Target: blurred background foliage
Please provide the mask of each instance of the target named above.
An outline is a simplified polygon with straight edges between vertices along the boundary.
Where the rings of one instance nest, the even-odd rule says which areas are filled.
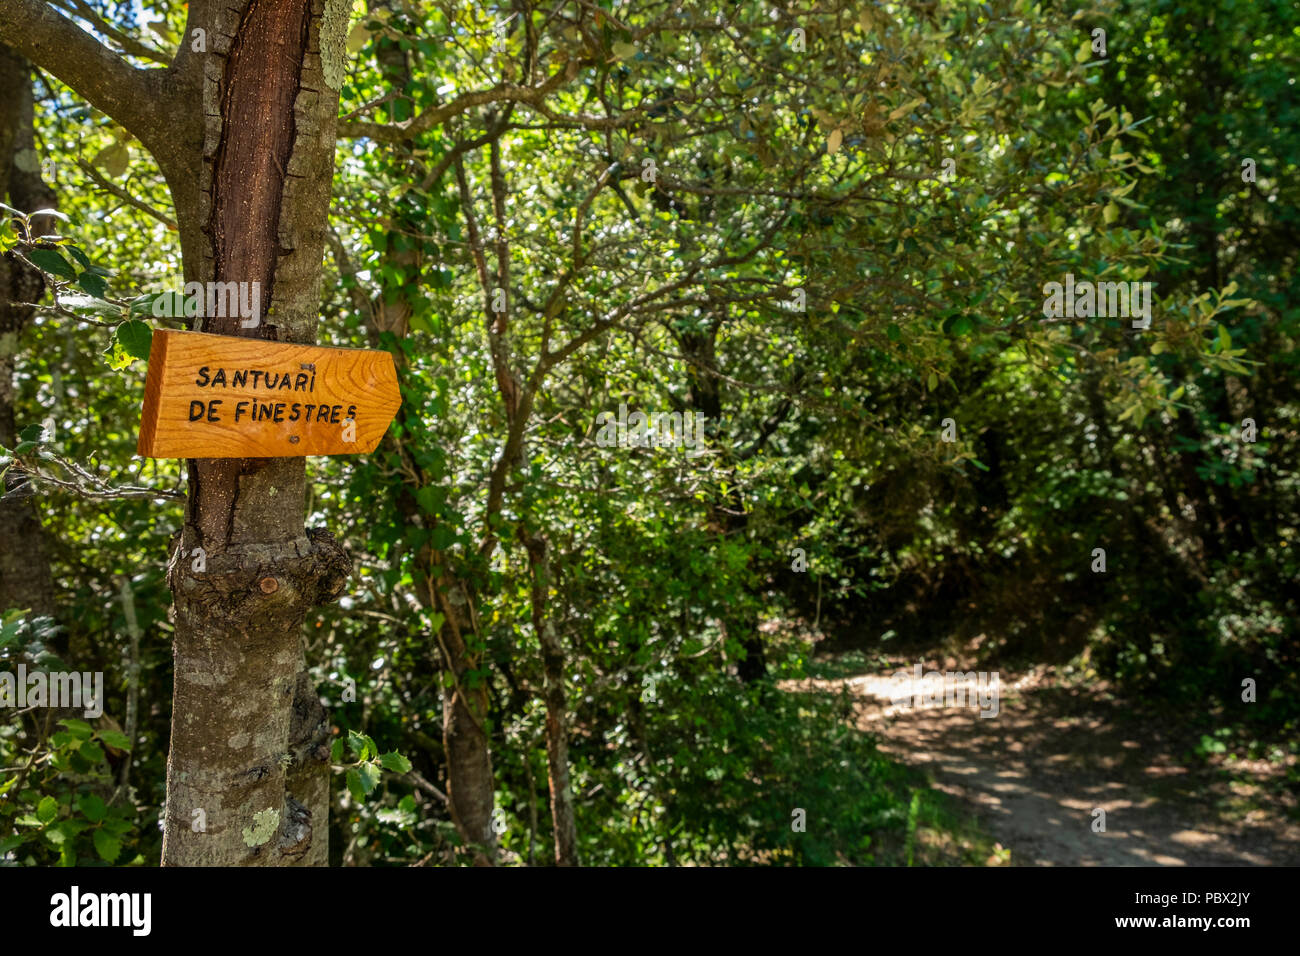
[[[392,349],[401,359],[404,411],[374,455],[313,459],[308,519],[348,543],[357,569],[348,596],[309,619],[309,658],[340,738],[355,730],[412,761],[361,801],[338,778],[330,838],[335,864],[425,865],[462,859],[445,807],[438,612],[420,593],[431,567],[473,582],[483,664],[468,679],[487,685],[500,836],[506,859],[541,864],[551,859],[541,666],[525,540],[542,535],[551,547],[547,609],[564,645],[579,853],[587,863],[899,863],[910,859],[916,826],[961,830],[937,796],[845,722],[847,701],[778,690],[826,651],[908,652],[975,641],[985,663],[1057,663],[1265,748],[1296,745],[1298,484],[1297,75],[1300,17],[1294,3],[1148,0],[1072,9],[1054,2],[820,4],[815,12],[765,5],[576,3],[482,6],[390,0],[357,5],[351,27],[320,334],[322,344]],[[0,854],[18,862],[157,862],[171,699],[166,551],[182,520],[175,497],[94,499],[39,479],[12,491],[37,512],[52,583],[49,606],[10,609],[0,645],[4,667],[58,660],[107,675],[104,718],[31,711],[0,724]],[[16,344],[15,427],[54,423],[5,459],[69,481],[68,461],[115,485],[178,491],[182,463],[133,458],[145,362],[114,371],[105,359],[118,316],[42,308]],[[176,286],[180,257],[162,177],[140,146],[46,75],[36,77],[37,145],[69,239],[109,275],[107,296],[122,301]],[[511,343],[524,374],[579,340],[543,370],[524,449],[498,514],[485,503],[506,430],[472,251],[471,218],[489,255],[508,247]],[[1045,322],[1042,286],[1066,275],[1156,283],[1151,329],[1115,317]],[[707,453],[597,447],[595,416],[630,409],[707,413]],[[109,24],[166,60],[183,36],[183,4],[154,2],[140,23],[129,5],[87,1]],[[501,94],[425,128],[414,118],[478,89]],[[571,63],[574,73],[539,96],[509,93]],[[982,861],[989,849],[972,835],[949,861]],[[121,736],[131,683],[140,701],[134,738]],[[1240,704],[1244,677],[1258,681],[1258,704]],[[808,811],[807,834],[791,832],[792,808]],[[1093,549],[1106,549],[1107,573],[1092,573]]]

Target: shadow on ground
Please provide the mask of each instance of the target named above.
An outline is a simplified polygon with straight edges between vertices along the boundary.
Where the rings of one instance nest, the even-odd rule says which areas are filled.
[[[1185,749],[1176,728],[1162,728],[1133,719],[1119,702],[1057,682],[1047,667],[1022,675],[1001,674],[1002,693],[997,717],[980,718],[978,707],[894,706],[898,688],[889,675],[913,662],[878,662],[873,673],[846,676],[843,667],[830,662],[829,677],[789,684],[791,690],[851,691],[856,725],[879,736],[881,750],[932,775],[934,786],[969,807],[1010,855],[1011,865],[1120,866],[1163,865],[1300,865],[1300,829],[1281,807],[1259,801],[1268,788],[1243,768],[1231,774],[1184,759]],[[1094,809],[1105,810],[1105,832],[1094,832]]]

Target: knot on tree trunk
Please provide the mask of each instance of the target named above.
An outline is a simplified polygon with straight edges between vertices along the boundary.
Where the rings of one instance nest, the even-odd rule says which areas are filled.
[[[188,532],[175,542],[166,577],[178,603],[197,602],[232,624],[242,618],[274,616],[280,613],[303,614],[307,608],[332,602],[342,594],[352,573],[351,555],[326,529],[312,528],[301,538],[287,542],[232,545],[215,552],[187,543]]]

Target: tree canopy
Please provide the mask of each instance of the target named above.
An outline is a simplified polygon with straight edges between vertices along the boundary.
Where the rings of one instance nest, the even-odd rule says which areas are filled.
[[[266,488],[254,462],[230,478],[342,564],[338,588],[299,608],[304,678],[327,711],[329,863],[812,864],[984,863],[990,846],[925,780],[852,723],[849,697],[798,689],[828,673],[827,652],[857,652],[869,663],[973,645],[982,663],[1047,662],[1134,700],[1194,710],[1196,731],[1287,761],[1295,788],[1297,553],[1297,130],[1294,85],[1300,18],[1292,4],[1149,0],[1074,7],[1033,1],[790,4],[453,2],[288,0],[275,4],[312,26],[301,62],[338,94],[316,133],[321,164],[300,159],[305,132],[258,119],[238,68],[265,30],[246,4],[0,0],[0,64],[7,90],[0,130],[3,504],[1,667],[104,673],[102,716],[34,709],[1,723],[0,860],[154,865],[191,820],[242,834],[250,853],[287,828],[308,746],[286,723],[285,820],[178,807],[167,771],[192,676],[175,631],[214,621],[211,641],[258,643],[214,598],[185,590],[213,526],[250,520],[200,497],[226,474],[207,464],[135,456],[152,331],[201,327],[154,307],[189,282],[248,279],[223,257],[242,242],[319,244],[320,262],[247,256],[267,268],[265,338],[391,352],[404,404],[374,453],[309,459],[301,506],[285,472]],[[284,223],[244,214],[268,181],[253,161],[286,135]],[[282,117],[303,117],[314,88],[293,74]],[[1090,291],[1052,315],[1049,286]],[[956,836],[917,850],[917,828]],[[1242,706],[1242,678],[1258,682],[1258,703]]]

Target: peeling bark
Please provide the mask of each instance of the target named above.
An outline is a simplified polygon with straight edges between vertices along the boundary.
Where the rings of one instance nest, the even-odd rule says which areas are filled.
[[[308,610],[341,594],[351,573],[351,558],[331,536],[319,529],[303,530],[306,496],[305,458],[196,460],[189,463],[190,485],[185,527],[168,573],[176,608],[174,719],[168,770],[167,822],[163,858],[167,865],[324,865],[328,848],[328,724],[306,671],[301,631]],[[203,65],[203,160],[196,163],[198,208],[177,208],[178,225],[203,235],[199,281],[259,282],[266,307],[263,324],[244,330],[236,317],[206,319],[201,331],[287,342],[314,342],[325,226],[332,174],[337,93],[323,81],[319,52],[321,0],[254,0],[215,11],[213,54]],[[205,806],[208,831],[192,833],[189,817],[196,806]],[[202,547],[205,567],[197,571],[191,557]]]

